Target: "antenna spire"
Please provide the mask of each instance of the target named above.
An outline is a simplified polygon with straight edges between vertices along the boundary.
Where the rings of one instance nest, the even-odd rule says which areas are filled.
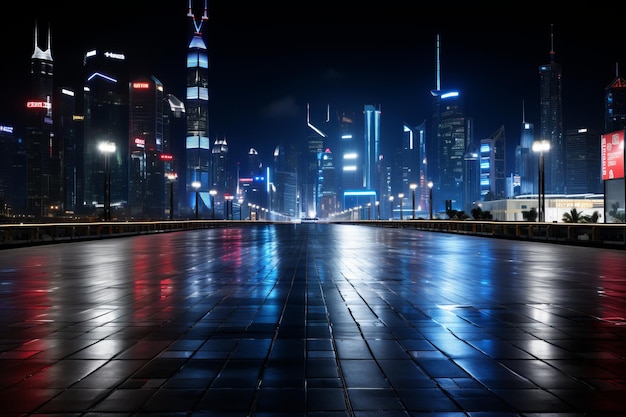
[[[551,24],[551,37],[550,54],[549,52],[550,58],[550,63],[554,63],[555,62],[554,57],[555,57],[554,44],[554,37],[553,24]]]
[[[194,28],[196,33],[200,33],[202,28],[202,24],[208,19],[208,0],[204,0],[204,4],[203,15],[202,14],[199,24],[198,22],[192,8],[192,0],[188,0],[188,8],[187,17],[189,17],[193,20]]]
[[[440,91],[441,84],[440,81],[440,36],[441,35],[437,34],[436,41],[436,91]]]

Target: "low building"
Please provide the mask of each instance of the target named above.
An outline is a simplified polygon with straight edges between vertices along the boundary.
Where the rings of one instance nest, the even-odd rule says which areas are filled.
[[[578,194],[574,195],[546,195],[545,202],[545,222],[562,222],[563,215],[575,209],[584,215],[591,215],[596,211],[600,214],[599,223],[604,223],[604,196],[601,194]],[[493,220],[504,221],[526,221],[522,213],[533,209],[538,210],[538,199],[536,195],[529,195],[519,196],[515,198],[502,200],[483,201],[478,204],[483,211],[488,211],[491,213]]]

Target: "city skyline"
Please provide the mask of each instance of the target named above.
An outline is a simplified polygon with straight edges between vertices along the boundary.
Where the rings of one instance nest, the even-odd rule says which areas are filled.
[[[270,164],[271,150],[280,142],[302,140],[306,137],[306,105],[321,113],[327,104],[358,113],[366,103],[381,106],[383,153],[400,144],[402,123],[417,125],[432,115],[430,91],[436,87],[435,35],[441,35],[441,88],[459,89],[466,99],[466,114],[475,120],[475,143],[505,125],[507,149],[507,174],[513,171],[512,150],[519,142],[521,119],[538,124],[539,66],[549,61],[551,24],[553,24],[555,59],[563,68],[564,129],[590,127],[602,131],[604,89],[615,77],[625,41],[613,26],[596,22],[566,23],[544,17],[526,26],[481,17],[474,21],[469,13],[464,24],[435,23],[408,17],[399,2],[391,2],[361,16],[346,4],[331,6],[323,2],[300,11],[298,7],[210,1],[206,40],[210,61],[210,108],[209,131],[211,141],[226,138],[236,160],[242,160],[250,146],[259,149],[263,163]],[[72,84],[77,89],[82,81],[75,71],[82,65],[82,54],[92,46],[119,48],[128,55],[134,76],[153,75],[162,81],[167,91],[181,98],[184,94],[185,73],[184,62],[188,39],[187,0],[162,4],[113,2],[96,14],[77,19],[71,16],[72,4],[54,7],[38,1],[29,13],[21,13],[16,23],[2,29],[3,39],[11,39],[6,51],[12,58],[3,82],[7,98],[0,108],[0,124],[16,124],[22,102],[28,91],[28,75],[35,21],[45,34],[50,23],[57,86]],[[450,10],[451,18],[468,12],[467,8]],[[604,32],[607,40],[590,41]]]

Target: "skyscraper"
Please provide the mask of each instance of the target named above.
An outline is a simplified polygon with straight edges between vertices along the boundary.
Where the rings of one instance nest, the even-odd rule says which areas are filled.
[[[165,175],[163,153],[163,121],[164,95],[162,83],[155,77],[141,77],[134,80],[130,85],[130,131],[128,136],[129,140],[129,214],[134,218],[146,218],[157,219],[164,217],[164,189]]]
[[[51,41],[50,28],[48,31],[47,44],[44,50],[39,45],[38,28],[35,24],[34,39],[34,49],[31,58],[31,88],[28,100],[26,104],[27,114],[26,138],[27,174],[27,213],[39,218],[54,214],[58,211],[61,204],[61,173],[60,156],[62,152],[62,146],[57,140],[54,135],[52,99],[53,101],[53,59],[50,45]]]
[[[364,173],[363,186],[365,190],[374,191],[379,192],[379,161],[381,154],[380,148],[381,114],[381,110],[373,105],[368,104],[364,106],[364,154],[363,158],[364,164]]]
[[[210,157],[211,151],[209,139],[209,91],[208,87],[209,67],[207,48],[203,38],[203,27],[208,19],[207,10],[207,0],[204,0],[204,6],[203,13],[199,20],[195,16],[192,5],[193,0],[189,0],[187,16],[192,24],[192,35],[188,46],[187,61],[187,88],[185,102],[187,122],[186,147],[186,169],[185,178],[188,209],[195,208],[196,191],[199,198],[198,212],[201,212],[211,204],[209,189],[211,182],[210,175]],[[199,189],[194,188],[194,184],[199,184]]]
[[[598,193],[602,192],[600,150],[600,135],[595,131],[586,128],[570,129],[566,133],[566,164],[567,194],[577,194]]]
[[[431,91],[433,102],[432,127],[429,141],[426,149],[428,160],[428,177],[433,183],[432,193],[433,197],[433,212],[444,211],[447,207],[457,210],[464,210],[463,191],[463,171],[465,154],[471,141],[471,120],[465,116],[464,105],[460,92],[456,90],[441,90],[439,65],[440,43],[439,35],[437,35],[437,66],[436,89]],[[446,205],[446,201],[450,201],[450,206]]]
[[[616,63],[616,70],[615,79],[605,88],[605,114],[604,133],[611,132],[626,128],[626,80],[618,74],[618,66]]]
[[[233,188],[231,181],[229,161],[229,151],[227,142],[225,138],[216,139],[211,150],[211,189],[217,191],[218,194],[223,196],[226,194],[234,194]]]
[[[115,211],[119,211],[128,204],[128,186],[129,88],[129,67],[124,53],[117,51],[109,51],[101,49],[93,49],[85,53],[84,60],[85,79],[84,94],[83,183],[81,204],[85,215],[101,215],[106,209],[107,199]],[[115,146],[109,147],[111,154],[105,154],[100,150],[102,142]]]
[[[523,114],[521,128],[520,142],[515,151],[515,171],[519,178],[519,195],[526,195],[536,193],[538,185],[537,181],[538,169],[538,163],[536,156],[532,154],[532,146],[534,139],[534,124],[530,123],[525,120],[525,112],[523,109]]]
[[[549,194],[562,194],[566,192],[565,185],[566,172],[565,168],[565,150],[562,111],[562,82],[561,65],[555,62],[554,41],[554,35],[551,31],[551,47],[549,55],[549,63],[539,66],[540,86],[540,123],[539,140],[549,140],[550,150],[544,155],[545,177],[545,191]]]

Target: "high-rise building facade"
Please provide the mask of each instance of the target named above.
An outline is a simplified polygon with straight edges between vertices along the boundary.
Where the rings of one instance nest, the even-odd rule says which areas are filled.
[[[617,64],[616,67],[616,74],[614,79],[605,89],[605,95],[604,132],[611,132],[626,128],[626,80],[619,75]]]
[[[432,189],[428,191],[432,197],[432,213],[443,212],[447,209],[464,210],[463,175],[465,154],[472,139],[472,126],[471,119],[466,117],[463,99],[459,91],[452,89],[442,89],[440,77],[440,38],[437,34],[436,45],[437,66],[436,81],[436,88],[431,93],[433,100],[433,106],[430,132],[426,146],[428,169],[427,173],[429,182],[432,182]]]
[[[518,185],[516,195],[526,195],[538,192],[538,185],[537,181],[538,173],[538,164],[536,156],[532,154],[532,145],[534,141],[534,124],[523,120],[521,126],[520,143],[515,149],[515,172],[519,179],[519,187]]]
[[[381,154],[380,144],[381,124],[381,112],[380,108],[370,104],[366,104],[363,111],[364,119],[364,141],[363,154],[364,167],[363,188],[366,190],[379,192],[379,161]]]
[[[27,125],[26,126],[27,186],[27,213],[37,218],[52,216],[58,213],[62,204],[61,158],[62,146],[54,135],[53,112],[53,61],[50,43],[51,39],[50,30],[48,32],[46,48],[42,49],[39,44],[38,26],[35,26],[34,39],[34,48],[31,58],[31,67],[30,71],[31,87],[28,99],[25,104]]]
[[[230,171],[229,153],[228,144],[225,138],[215,139],[211,152],[211,190],[215,190],[219,195],[223,196],[227,194],[233,195],[235,190],[233,189]]]
[[[128,142],[129,154],[129,196],[128,207],[131,218],[159,219],[164,217],[165,210],[164,185],[166,177],[163,141],[163,126],[164,90],[163,84],[155,77],[140,77],[130,82],[130,114]]]
[[[83,102],[84,119],[83,144],[83,178],[82,195],[79,196],[83,214],[94,216],[106,216],[107,200],[110,206],[113,216],[125,217],[128,201],[128,156],[129,114],[129,66],[124,52],[94,49],[85,53],[84,61],[85,80]],[[103,143],[108,145],[103,148]]]
[[[427,149],[428,161],[428,175],[433,184],[433,212],[446,211],[446,201],[450,202],[449,208],[456,210],[464,210],[463,189],[463,171],[465,154],[468,148],[469,141],[470,121],[465,115],[463,102],[459,91],[433,91],[433,113],[430,145]]]
[[[579,128],[566,131],[566,166],[567,194],[577,194],[602,193],[600,150],[600,137],[599,133],[593,130],[585,128]]]
[[[317,216],[322,217],[328,217],[332,214],[338,212],[336,181],[336,169],[333,160],[333,154],[329,148],[326,149],[318,154],[318,178],[316,195],[317,193]]]
[[[17,135],[15,127],[7,125],[0,125],[0,216],[10,216],[23,214],[26,207],[26,199],[27,193],[25,180],[27,174],[26,165],[26,154],[25,141]]]
[[[208,19],[207,10],[207,4],[205,0],[203,13],[198,21],[194,13],[191,0],[189,0],[188,15],[192,25],[192,34],[188,47],[186,67],[187,71],[187,83],[185,103],[187,123],[186,134],[186,166],[185,179],[187,199],[186,207],[201,213],[211,207],[211,200],[209,190],[211,182],[210,175],[210,166],[211,148],[209,138],[209,62],[207,48],[203,38],[204,25]],[[196,199],[199,203],[196,208]]]
[[[555,61],[554,44],[553,40],[554,36],[551,32],[551,49],[549,55],[549,63],[539,66],[540,92],[540,120],[539,139],[549,141],[550,149],[544,154],[544,170],[545,192],[549,194],[561,194],[566,193],[565,170],[565,148],[562,111],[562,78],[561,65]]]
[[[76,127],[76,95],[74,89],[63,87],[56,89],[55,101],[56,105],[55,116],[55,136],[62,150],[60,152],[60,162],[61,172],[60,176],[61,184],[61,206],[59,211],[64,215],[71,216],[75,214],[78,207],[78,196],[79,176],[77,168],[80,160],[78,141],[79,136]]]

